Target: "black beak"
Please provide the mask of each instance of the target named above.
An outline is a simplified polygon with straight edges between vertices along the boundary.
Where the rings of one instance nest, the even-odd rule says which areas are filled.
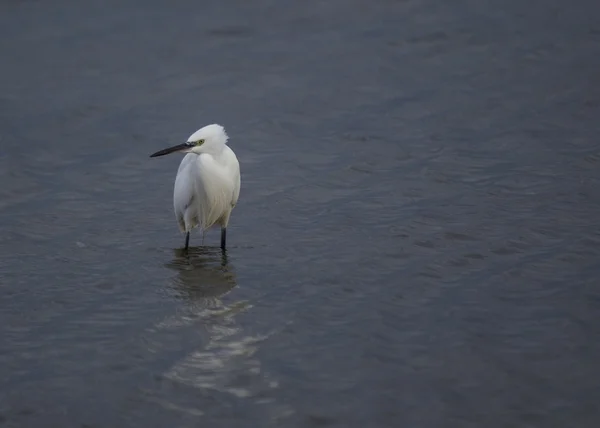
[[[187,143],[177,145],[159,151],[151,155],[150,156],[150,157],[154,157],[163,156],[171,153],[176,152],[182,151],[190,148],[190,145]]]

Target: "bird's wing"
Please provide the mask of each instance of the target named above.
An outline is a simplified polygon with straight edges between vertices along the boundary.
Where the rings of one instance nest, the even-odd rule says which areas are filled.
[[[236,205],[239,198],[241,183],[241,179],[239,163],[237,158],[234,152],[227,146],[228,151],[226,159],[228,168],[231,178],[233,182],[233,191],[231,204],[234,206]]]
[[[241,185],[241,179],[239,167],[238,167],[235,172],[234,183],[234,189],[233,193],[232,206],[236,205],[239,198],[240,191]]]

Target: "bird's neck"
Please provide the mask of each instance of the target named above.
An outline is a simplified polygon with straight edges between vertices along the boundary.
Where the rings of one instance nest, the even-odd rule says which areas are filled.
[[[202,153],[210,155],[218,161],[226,149],[226,145],[220,145],[218,146],[205,147]]]

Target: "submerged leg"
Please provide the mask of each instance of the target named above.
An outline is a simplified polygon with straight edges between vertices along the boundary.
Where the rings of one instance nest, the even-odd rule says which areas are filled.
[[[227,228],[223,227],[221,229],[221,249],[223,249],[223,251],[226,247],[226,229]]]
[[[185,244],[185,248],[183,249],[187,250],[189,246],[189,244],[190,232],[187,232],[186,235]]]

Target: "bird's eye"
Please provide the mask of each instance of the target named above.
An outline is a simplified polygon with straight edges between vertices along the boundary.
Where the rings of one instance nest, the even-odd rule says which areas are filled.
[[[201,145],[206,141],[203,139],[201,139],[197,141],[196,144],[197,146]]]

